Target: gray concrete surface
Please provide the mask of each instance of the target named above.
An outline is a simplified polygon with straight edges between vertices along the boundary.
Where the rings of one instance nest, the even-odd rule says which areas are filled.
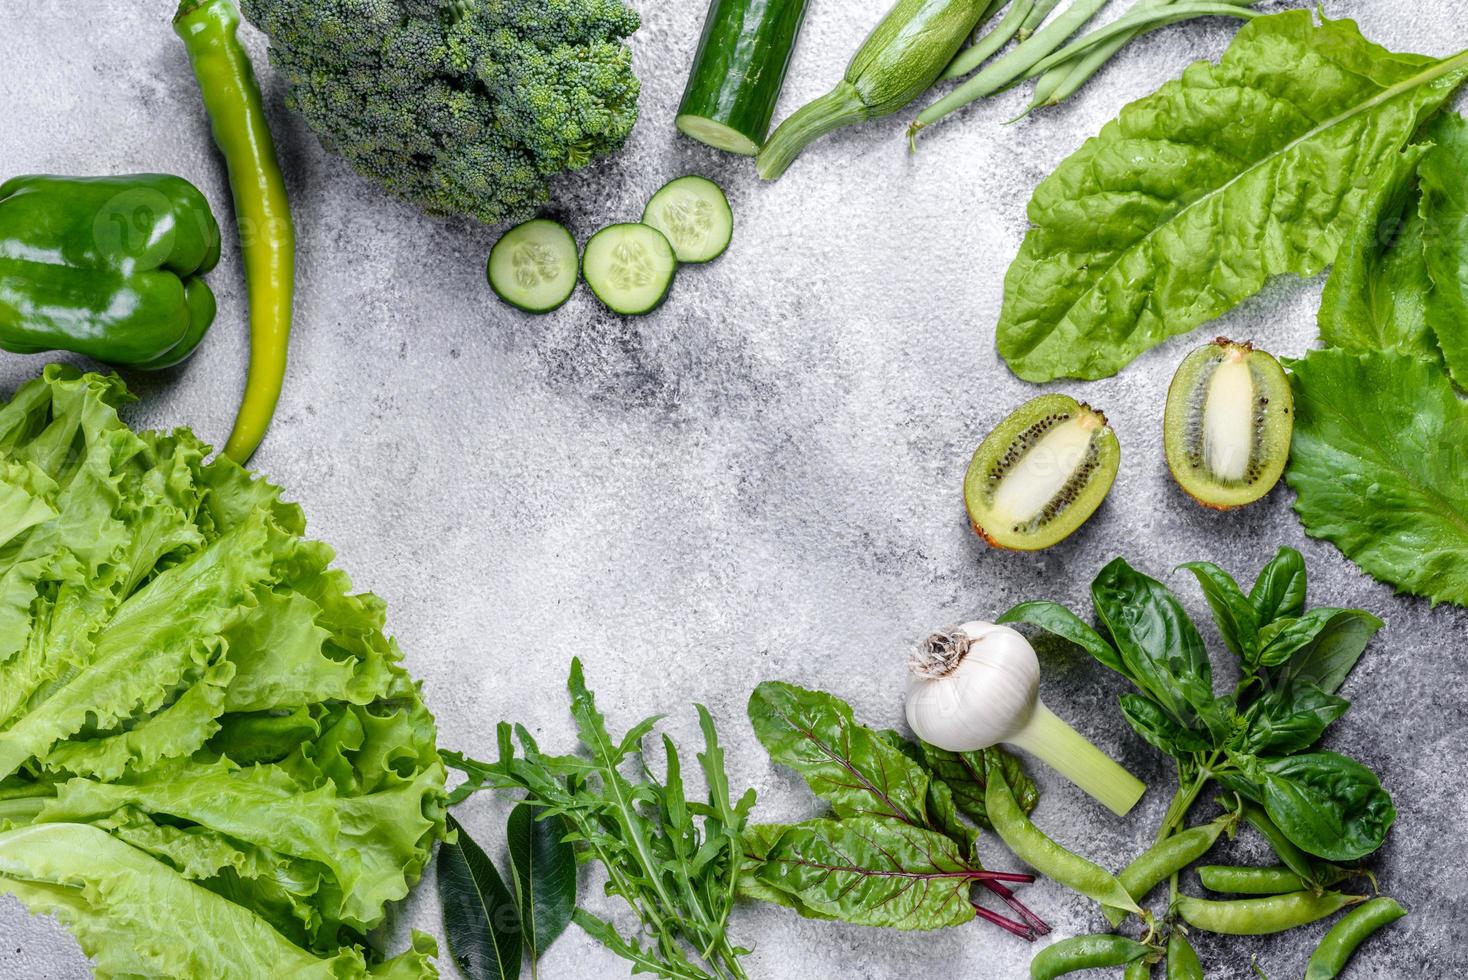
[[[992,350],[1003,272],[1025,229],[1023,206],[1036,182],[1125,102],[1226,45],[1232,25],[1196,23],[1132,47],[1072,105],[1005,126],[1023,103],[1016,92],[968,112],[905,153],[898,118],[839,135],[814,148],[779,184],[760,186],[748,164],[674,137],[672,119],[705,4],[640,0],[645,26],[634,42],[644,87],[642,118],[625,153],[557,186],[556,210],[582,239],[605,222],[633,219],[656,186],[689,170],[726,185],[738,220],[734,244],[715,265],[686,270],[658,314],[628,322],[605,314],[583,288],[557,315],[530,319],[495,303],[481,272],[495,229],[425,218],[364,184],[283,108],[279,81],[263,70],[300,232],[300,287],[289,384],[257,467],[288,488],[361,585],[389,599],[393,626],[440,722],[443,745],[489,754],[496,721],[517,718],[552,748],[570,745],[563,684],[569,656],[579,653],[614,724],[662,711],[675,738],[696,736],[691,700],[707,701],[722,727],[735,783],[757,786],[763,819],[800,819],[818,808],[794,775],[773,768],[744,721],[743,702],[758,680],[778,677],[844,694],[870,724],[898,724],[905,650],[931,627],[1044,596],[1082,605],[1091,576],[1116,553],[1176,584],[1195,613],[1207,617],[1196,591],[1169,568],[1207,557],[1247,577],[1282,543],[1307,554],[1315,603],[1367,607],[1389,622],[1344,691],[1356,704],[1330,738],[1377,769],[1396,798],[1400,822],[1375,862],[1383,886],[1413,913],[1361,952],[1351,977],[1468,976],[1465,898],[1468,612],[1392,596],[1327,545],[1305,540],[1284,489],[1242,513],[1205,513],[1174,488],[1160,456],[1164,389],[1179,358],[1205,333],[1252,337],[1279,354],[1297,355],[1312,343],[1320,282],[1279,281],[1200,336],[1168,343],[1107,382],[1059,385],[1107,410],[1124,446],[1124,467],[1107,504],[1077,536],[1042,555],[990,552],[966,528],[959,493],[964,466],[983,433],[1036,390],[1011,376]],[[0,4],[0,173],[174,171],[198,182],[227,220],[228,194],[181,48],[168,28],[171,0],[7,0]],[[913,935],[805,921],[776,908],[743,908],[732,923],[753,977],[889,980],[935,973],[973,978],[1022,976],[1034,948],[988,927]],[[1114,707],[1119,681],[1075,654],[1049,651],[1043,679],[1046,702],[1149,781],[1150,793],[1132,817],[1115,820],[1047,771],[1037,820],[1056,837],[1115,867],[1144,847],[1166,802],[1168,767],[1126,728]],[[130,378],[143,398],[130,417],[139,425],[186,425],[222,441],[244,376],[243,297],[234,249],[210,279],[221,300],[219,323],[193,362],[175,372]],[[829,87],[886,1],[813,2],[781,113]],[[1468,1],[1328,2],[1330,14],[1356,16],[1370,36],[1396,49],[1444,54],[1468,44]],[[0,978],[59,980],[87,975],[87,964],[63,930],[0,901]],[[1273,939],[1198,940],[1211,977],[1245,977],[1253,955],[1272,978],[1299,975],[1321,925]],[[572,928],[544,960],[546,977],[624,977],[625,966]],[[1043,882],[1025,894],[1063,937],[1101,924],[1086,901]],[[483,843],[497,844],[503,807],[480,799],[460,815]],[[438,931],[429,880],[405,909],[401,922]],[[0,357],[0,389],[9,392],[47,358]],[[1258,860],[1261,848],[1241,840],[1226,855]],[[587,879],[584,902],[615,912]]]

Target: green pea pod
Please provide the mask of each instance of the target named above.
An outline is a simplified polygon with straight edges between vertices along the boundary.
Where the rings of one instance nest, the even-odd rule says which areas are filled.
[[[1152,964],[1146,959],[1139,959],[1128,965],[1124,974],[1123,980],[1150,980],[1152,969]]]
[[[1174,929],[1169,936],[1166,958],[1166,980],[1204,980],[1204,972],[1196,952],[1189,941],[1180,929]]]
[[[221,234],[207,201],[194,185],[179,177],[159,173],[104,177],[20,176],[0,184],[0,348],[19,354],[63,349],[117,365],[151,369],[175,365],[191,354],[214,320],[216,300],[200,276],[218,264]]]
[[[1326,935],[1308,962],[1305,980],[1331,980],[1338,977],[1355,951],[1365,939],[1381,928],[1405,916],[1407,911],[1395,900],[1387,897],[1379,897],[1366,902],[1341,918]]]
[[[1240,811],[1243,818],[1263,836],[1283,863],[1306,882],[1309,887],[1318,889],[1320,883],[1316,879],[1311,859],[1278,828],[1262,807],[1250,801],[1244,800]]]
[[[1228,935],[1265,935],[1284,931],[1322,919],[1348,906],[1365,901],[1365,897],[1332,892],[1316,894],[1306,890],[1282,895],[1227,901],[1207,900],[1185,895],[1179,897],[1174,907],[1178,915],[1191,926],[1204,931]]]
[[[1310,889],[1310,885],[1298,875],[1284,867],[1270,867],[1210,866],[1198,867],[1197,872],[1204,887],[1210,891],[1226,894],[1265,895],[1274,895]]]
[[[833,90],[800,108],[777,127],[757,157],[757,170],[763,179],[776,180],[809,144],[836,129],[886,115],[903,108],[928,89],[948,65],[989,7],[987,0],[899,0],[855,53],[842,80]]]
[[[1132,898],[1138,903],[1159,884],[1206,854],[1224,832],[1230,830],[1237,821],[1237,814],[1226,813],[1211,822],[1193,827],[1159,841],[1123,869],[1117,877]],[[1120,925],[1126,914],[1120,909],[1109,907],[1103,910],[1107,920],[1114,927]]]
[[[1041,951],[1032,959],[1030,969],[1031,980],[1050,980],[1076,971],[1099,968],[1123,966],[1141,961],[1153,951],[1151,947],[1127,938],[1111,934],[1096,934],[1079,936],[1057,942]]]
[[[1048,837],[1034,825],[1019,806],[1002,773],[997,768],[991,768],[985,792],[986,813],[994,830],[1015,855],[1049,878],[1101,903],[1140,915],[1142,910],[1117,878],[1096,864],[1066,849]]]

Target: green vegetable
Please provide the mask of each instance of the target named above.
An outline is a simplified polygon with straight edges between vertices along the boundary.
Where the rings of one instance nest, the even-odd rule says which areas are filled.
[[[365,177],[433,215],[462,214],[487,223],[526,217],[548,198],[548,181],[561,172],[578,170],[623,145],[637,117],[639,87],[624,40],[638,28],[638,16],[617,0],[509,0],[493,3],[377,0],[368,15],[356,0],[242,0],[244,14],[271,38],[271,62],[288,84],[288,104],[300,112],[328,150],[343,156]]]
[[[1204,866],[1197,869],[1198,876],[1204,887],[1210,891],[1228,894],[1273,895],[1309,889],[1311,884],[1286,867],[1267,868],[1228,866]]]
[[[722,189],[713,181],[697,175],[687,175],[668,182],[649,199],[641,219],[642,223],[659,230],[673,247],[679,263],[694,264],[709,262],[723,254],[731,241],[734,221],[728,201]]]
[[[997,334],[999,351],[1018,375],[1032,381],[1110,376],[1145,349],[1223,313],[1278,274],[1314,275],[1332,260],[1373,185],[1390,178],[1395,158],[1468,73],[1468,52],[1446,60],[1388,53],[1365,40],[1351,21],[1315,23],[1307,10],[1256,18],[1242,29],[1218,65],[1199,63],[1155,93],[1132,104],[1039,185],[1029,205],[1030,231],[1009,273]],[[1263,250],[1258,244],[1268,229],[1279,229]],[[1259,126],[1232,125],[1240,117],[1261,120]],[[1284,102],[1298,111],[1275,111]]]
[[[1181,929],[1173,929],[1169,936],[1166,959],[1166,970],[1167,980],[1204,980],[1203,968],[1196,952]]]
[[[516,725],[517,753],[508,722],[498,726],[499,760],[494,763],[477,762],[456,753],[444,753],[444,760],[470,777],[450,798],[453,803],[485,788],[523,791],[526,803],[543,809],[542,819],[561,818],[580,848],[578,860],[599,862],[608,877],[607,892],[626,901],[653,945],[622,937],[614,926],[579,908],[572,919],[599,942],[633,964],[633,970],[690,980],[746,977],[740,958],[747,951],[732,944],[726,929],[743,858],[742,835],[756,796],[751,789],[732,802],[721,748],[711,716],[702,705],[696,706],[706,746],[698,758],[708,792],[707,803],[692,802],[685,795],[680,756],[674,743],[664,735],[665,776],[660,782],[643,761],[643,742],[659,718],[648,718],[614,739],[585,684],[580,660],[573,659],[568,683],[572,711],[584,755],[544,755],[528,730]]]
[[[1376,931],[1406,915],[1406,910],[1395,900],[1385,897],[1378,897],[1364,903],[1342,917],[1327,934],[1312,955],[1307,965],[1305,980],[1332,980],[1342,973],[1357,947]]]
[[[1420,170],[1422,198],[1420,208],[1422,220],[1429,233],[1423,236],[1426,265],[1433,287],[1426,295],[1427,319],[1432,326],[1450,377],[1460,387],[1468,386],[1468,233],[1468,180],[1463,169],[1468,157],[1468,120],[1455,113],[1446,113],[1435,121],[1428,135],[1436,144],[1422,159]]]
[[[1161,839],[1135,859],[1116,876],[1133,900],[1140,902],[1157,886],[1207,853],[1224,832],[1231,832],[1237,821],[1237,814],[1227,813],[1206,824],[1198,825]],[[1121,924],[1126,915],[1122,910],[1109,907],[1102,911],[1113,928]]]
[[[1140,961],[1153,952],[1152,947],[1117,935],[1096,934],[1079,936],[1057,942],[1038,953],[1031,962],[1030,973],[1031,980],[1050,980],[1076,971],[1121,966]]]
[[[190,356],[214,320],[216,299],[201,275],[216,266],[220,251],[220,231],[206,199],[190,182],[163,173],[89,178],[22,175],[0,183],[0,348],[16,353],[68,350],[114,364],[150,369],[173,366]]]
[[[443,911],[444,929],[453,961],[469,980],[516,980],[520,976],[524,935],[517,905],[491,860],[450,816],[447,827],[457,836],[457,843],[441,843],[436,862],[439,895]]]
[[[1436,600],[1468,605],[1468,496],[1456,454],[1442,448],[1460,444],[1468,416],[1444,372],[1427,361],[1394,352],[1359,354],[1325,349],[1289,363],[1296,397],[1296,424],[1287,481],[1297,495],[1295,507],[1308,534],[1331,541],[1367,573],[1402,590]]]
[[[1020,808],[1026,815],[1033,811],[1039,800],[1038,790],[1032,779],[1026,774],[1019,759],[1011,753],[999,748],[959,753],[950,752],[923,742],[921,748],[923,760],[935,778],[948,786],[960,811],[983,828],[992,829],[985,807],[984,799],[990,765],[998,765]]]
[[[538,962],[546,950],[564,931],[570,923],[575,909],[577,886],[575,849],[566,838],[569,831],[562,816],[543,814],[540,809],[529,804],[519,804],[510,814],[507,829],[509,854],[514,877],[516,898],[526,949],[531,955],[532,977],[538,975]]]
[[[444,831],[444,769],[435,750],[435,726],[384,627],[385,606],[372,595],[353,595],[328,546],[305,539],[302,511],[224,456],[204,463],[208,449],[187,430],[133,433],[116,415],[128,396],[120,380],[53,365],[0,408],[0,583],[0,870],[0,891],[15,894],[37,912],[58,911],[105,974],[255,978],[257,957],[303,976],[363,976],[376,958],[366,934],[384,921],[386,903],[405,897]],[[395,976],[432,976],[420,946]]]
[[[980,0],[898,0],[854,55],[841,82],[830,92],[803,106],[779,125],[758,155],[757,168],[762,179],[778,179],[809,144],[839,128],[884,116],[905,107],[932,85],[979,22],[988,5]]]
[[[831,806],[831,818],[788,827],[755,827],[746,835],[745,852],[749,859],[739,885],[745,896],[786,905],[805,915],[869,924],[925,929],[981,918],[1030,940],[1049,929],[1001,883],[1030,877],[986,872],[975,856],[976,831],[961,821],[954,788],[927,769],[924,752],[894,732],[878,732],[856,723],[850,706],[829,694],[767,680],[751,694],[748,710],[753,730],[774,761],[799,771],[812,791]],[[812,875],[807,860],[830,864],[811,855],[816,846],[826,849],[835,835],[850,835],[850,854],[843,873],[850,888],[830,894],[824,875]],[[972,799],[977,779],[989,785],[1000,770],[1018,770],[1021,792],[1031,801],[1036,791],[1015,760],[998,749],[988,749],[981,768],[964,766],[965,778],[957,783],[967,799]],[[893,880],[924,885],[902,893],[895,909],[873,908],[849,892],[861,882],[860,894],[879,890]],[[968,886],[976,881],[1015,910],[1023,921],[1012,920],[966,900]]]
[[[232,0],[182,0],[174,19],[174,29],[185,45],[210,119],[212,135],[228,167],[249,297],[251,349],[248,377],[235,424],[222,452],[243,466],[261,442],[274,414],[284,380],[294,285],[294,230],[286,193],[260,93],[247,52],[238,39],[239,14]]]
[[[678,268],[676,253],[667,238],[655,228],[641,223],[617,223],[601,229],[587,241],[582,258],[582,273],[593,294],[612,312],[625,316],[641,315],[656,310],[668,296]]]
[[[1317,921],[1353,904],[1365,901],[1365,897],[1329,892],[1321,894],[1303,891],[1282,895],[1225,901],[1206,900],[1185,895],[1179,897],[1174,907],[1180,918],[1191,926],[1204,931],[1229,935],[1265,935],[1281,932]]]
[[[805,14],[808,0],[712,0],[675,122],[681,133],[718,149],[749,156],[757,154],[766,136]]]
[[[501,300],[525,312],[539,314],[553,311],[565,303],[574,291],[580,272],[580,256],[575,240],[564,226],[547,219],[531,219],[512,228],[499,238],[491,249],[487,264],[487,278],[492,289]]]

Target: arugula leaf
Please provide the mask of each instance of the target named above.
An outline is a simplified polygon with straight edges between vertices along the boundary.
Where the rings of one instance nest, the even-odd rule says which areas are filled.
[[[1262,803],[1270,818],[1291,841],[1309,853],[1334,861],[1351,861],[1365,856],[1379,847],[1397,816],[1389,794],[1382,788],[1375,774],[1359,763],[1335,753],[1321,752],[1261,761]]]
[[[1023,812],[1030,813],[1038,803],[1039,793],[1035,783],[1026,773],[1018,756],[1000,747],[971,752],[956,753],[941,749],[924,742],[920,748],[927,765],[937,778],[934,783],[949,786],[959,809],[981,826],[991,829],[984,801],[987,774],[992,764],[1000,767]]]
[[[895,820],[870,815],[835,820],[817,819],[786,828],[769,851],[757,875],[761,883],[795,897],[802,907],[855,924],[912,930],[941,928],[966,923],[976,916],[968,894],[983,872],[970,865],[947,837]]]
[[[450,816],[448,820],[449,829],[458,834],[458,842],[440,845],[437,861],[439,894],[443,912],[445,934],[453,960],[470,980],[516,980],[521,974],[523,937],[521,917],[515,900],[487,855]]]
[[[523,802],[513,809],[507,822],[507,844],[514,878],[516,901],[523,930],[525,946],[533,962],[541,958],[548,947],[568,926],[575,908],[577,887],[574,845],[565,839],[569,832],[562,817],[553,813],[540,818],[541,808]]]
[[[1468,233],[1468,174],[1468,120],[1455,113],[1446,113],[1434,120],[1426,137],[1434,142],[1420,166],[1422,220],[1425,226],[1424,249],[1426,269],[1433,287],[1426,297],[1427,317],[1434,331],[1451,379],[1460,387],[1468,386]]]
[[[1383,352],[1360,355],[1325,349],[1290,363],[1297,415],[1287,480],[1297,494],[1295,508],[1310,536],[1330,540],[1367,573],[1399,589],[1439,601],[1468,605],[1468,459],[1460,449],[1468,440],[1468,409],[1460,402],[1446,376],[1428,362],[1399,353]]]
[[[1296,617],[1304,610],[1307,586],[1307,576],[1303,557],[1298,551],[1287,546],[1281,546],[1273,557],[1259,573],[1248,598],[1256,613],[1256,620],[1261,627],[1279,618]]]
[[[1279,274],[1314,275],[1331,262],[1371,188],[1389,176],[1401,151],[1468,73],[1468,52],[1443,60],[1389,52],[1364,40],[1353,21],[1314,22],[1309,11],[1299,10],[1253,19],[1240,30],[1218,64],[1198,63],[1151,95],[1128,106],[1039,185],[1028,207],[1031,229],[1006,276],[1004,304],[996,330],[999,352],[1019,377],[1040,383],[1062,377],[1097,378],[1113,374],[1144,350],[1220,315]]]
[[[1193,572],[1208,602],[1225,644],[1231,652],[1247,663],[1252,663],[1258,648],[1259,626],[1257,611],[1232,577],[1220,567],[1210,562],[1192,562],[1179,566]]]
[[[1428,322],[1428,294],[1433,290],[1424,257],[1424,223],[1417,184],[1417,169],[1430,147],[1424,143],[1409,146],[1390,160],[1391,170],[1373,186],[1338,254],[1323,292],[1318,319],[1321,340],[1327,345],[1354,351],[1393,350],[1436,360],[1439,356],[1434,334]]]

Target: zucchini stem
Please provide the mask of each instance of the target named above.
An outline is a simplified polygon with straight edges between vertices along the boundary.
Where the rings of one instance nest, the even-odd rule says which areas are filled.
[[[756,165],[760,178],[767,180],[778,179],[807,146],[834,130],[864,121],[870,117],[870,111],[855,87],[849,81],[842,81],[832,90],[806,104],[781,123],[767,141],[757,157]]]

